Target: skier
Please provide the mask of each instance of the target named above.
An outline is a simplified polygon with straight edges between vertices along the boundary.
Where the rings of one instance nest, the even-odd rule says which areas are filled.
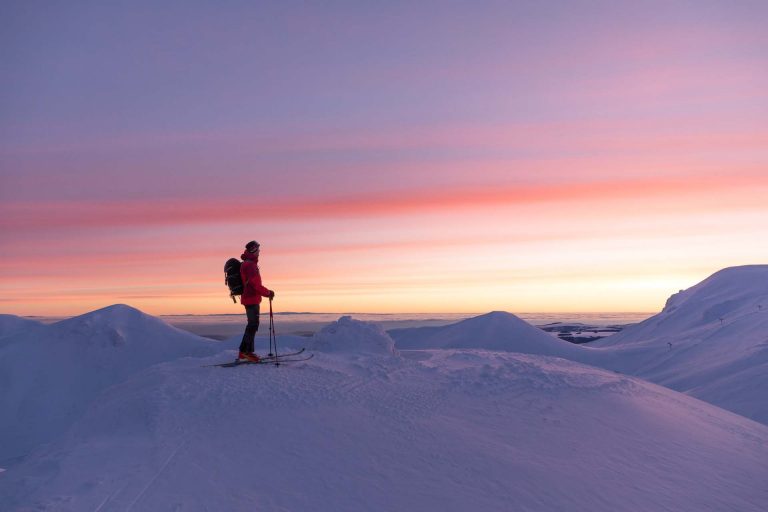
[[[241,297],[241,303],[245,308],[248,323],[247,323],[239,350],[238,360],[244,361],[259,362],[259,357],[254,352],[254,338],[259,326],[260,304],[263,297],[268,297],[270,301],[275,297],[275,292],[263,287],[258,265],[258,261],[260,246],[256,241],[249,241],[245,247],[245,252],[241,255],[242,263],[240,272],[244,287]]]

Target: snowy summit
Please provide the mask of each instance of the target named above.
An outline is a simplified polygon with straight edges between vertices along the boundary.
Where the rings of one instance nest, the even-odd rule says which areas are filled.
[[[605,345],[611,345],[630,340],[638,341],[649,335],[657,337],[660,331],[669,336],[698,329],[708,330],[714,327],[729,325],[739,322],[759,319],[759,313],[768,313],[768,265],[749,265],[723,269],[693,287],[683,290],[669,297],[663,310],[657,315],[620,333],[605,339]]]
[[[761,422],[768,424],[768,347],[768,265],[750,265],[723,269],[696,285],[669,298],[663,311],[643,322],[595,343],[595,347],[604,348],[601,358],[594,360],[596,364],[635,375],[696,397]]]

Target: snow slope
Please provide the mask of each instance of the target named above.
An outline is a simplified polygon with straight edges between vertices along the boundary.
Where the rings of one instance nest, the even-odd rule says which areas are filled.
[[[13,342],[15,339],[14,335],[25,332],[28,332],[37,329],[42,328],[43,324],[39,322],[14,315],[0,314],[0,347],[6,344]]]
[[[768,265],[751,265],[723,269],[696,285],[670,297],[663,311],[645,321],[590,345],[599,349],[600,355],[592,363],[634,375],[691,395],[761,422],[768,424],[768,347]]]
[[[567,357],[578,352],[578,347],[554,337],[508,312],[495,311],[490,313],[458,322],[447,326],[398,329],[389,331],[390,336],[395,340],[398,349],[426,349],[469,348]]]
[[[558,358],[474,349],[424,350],[409,358],[381,349],[387,343],[380,330],[367,324],[343,319],[308,344],[325,347],[308,363],[211,368],[201,366],[234,357],[231,350],[198,359],[187,357],[152,365],[103,390],[65,435],[0,475],[0,498],[5,510],[107,511],[180,510],[274,511],[507,510],[631,511],[644,510],[706,511],[763,511],[768,505],[768,427],[678,393],[634,378]]]
[[[745,321],[761,321],[763,312],[768,316],[768,265],[748,265],[722,269],[691,288],[678,292],[669,297],[663,310],[658,314],[621,332],[600,341],[596,346],[609,346],[621,343],[635,343],[643,339],[658,338],[660,333],[670,336],[676,336],[696,330],[712,331],[719,327]]]
[[[34,448],[61,435],[81,415],[100,392],[157,363],[187,356],[205,356],[219,351],[216,343],[174,328],[158,319],[125,305],[116,305],[46,326],[36,325],[22,333],[6,337],[6,343],[0,345],[0,429],[0,462],[26,455]]]
[[[39,322],[14,315],[4,314],[0,314],[0,337],[15,333],[27,329],[28,329],[44,325]]]

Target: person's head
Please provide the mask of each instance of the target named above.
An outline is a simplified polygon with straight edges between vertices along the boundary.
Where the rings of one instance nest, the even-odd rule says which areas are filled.
[[[253,254],[258,254],[260,247],[259,243],[255,241],[249,241],[245,246],[246,253],[247,252]]]

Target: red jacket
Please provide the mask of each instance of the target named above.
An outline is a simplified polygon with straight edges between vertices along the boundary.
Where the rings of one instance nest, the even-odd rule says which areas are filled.
[[[244,287],[241,297],[241,304],[248,305],[260,304],[263,297],[268,297],[272,291],[263,286],[258,266],[258,256],[249,252],[244,252],[240,258],[244,260],[241,266],[240,272]]]

